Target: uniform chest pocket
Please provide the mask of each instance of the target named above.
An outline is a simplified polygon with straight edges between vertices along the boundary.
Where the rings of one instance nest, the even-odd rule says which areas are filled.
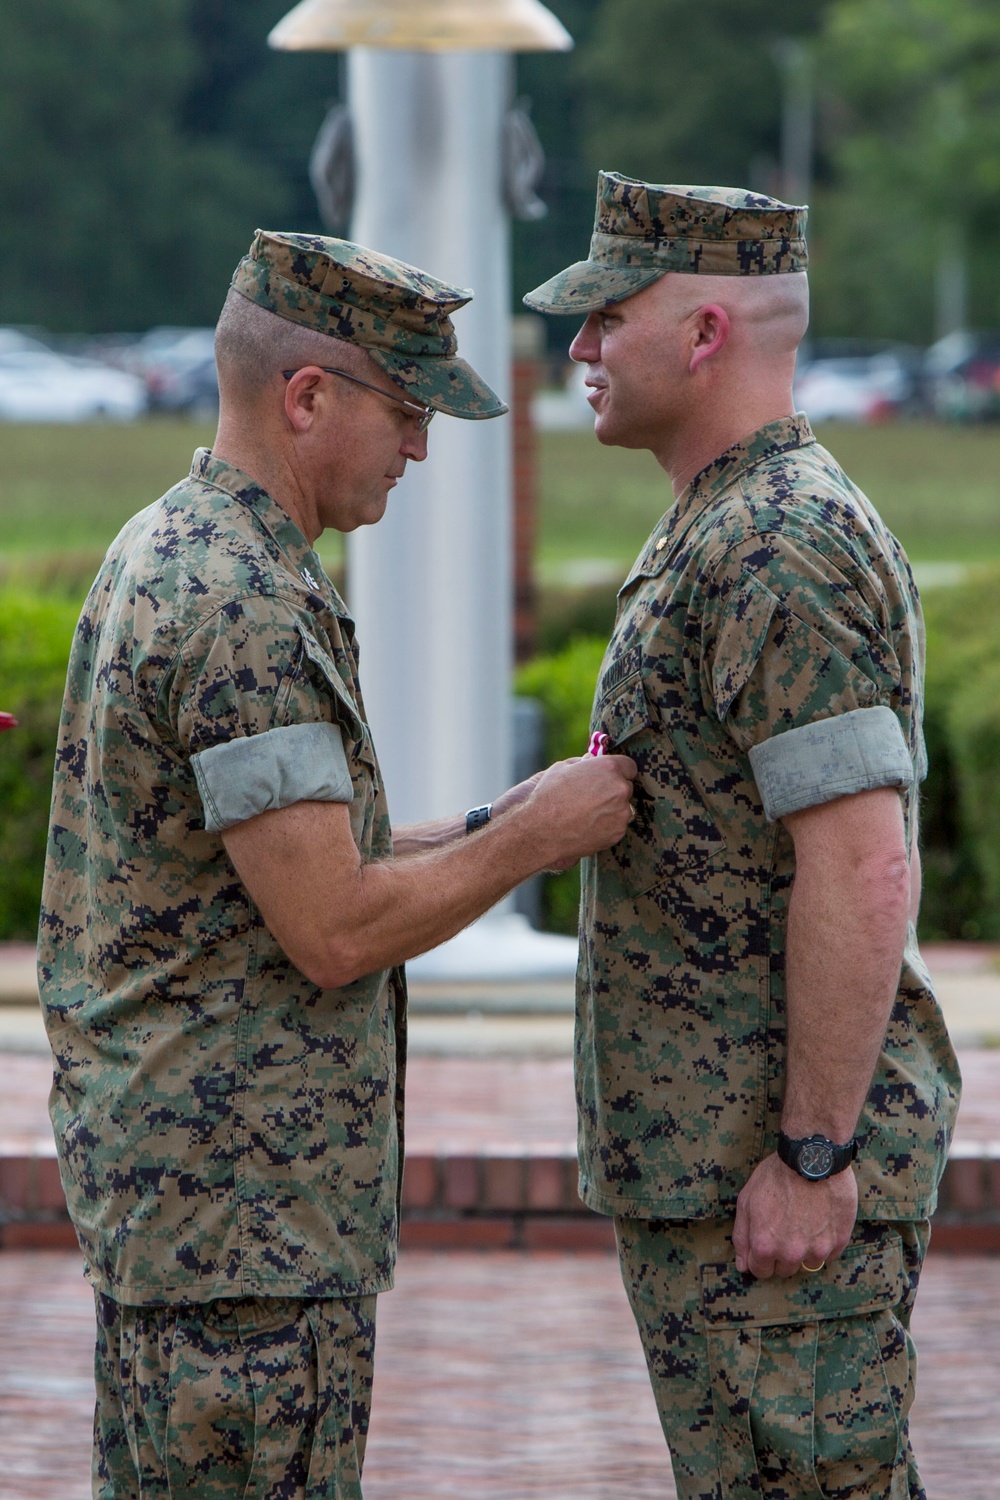
[[[349,696],[345,685],[333,661],[312,636],[300,628],[304,656],[315,673],[320,677],[332,700],[334,715],[349,742],[348,749],[353,759],[364,763],[371,775],[372,782],[377,784],[377,764],[373,744],[369,730]]]
[[[638,768],[634,798],[635,816],[623,838],[610,852],[627,893],[635,897],[682,872],[703,865],[725,847],[724,840],[665,729],[651,712],[639,672],[610,689],[597,708],[593,726],[608,734],[611,749],[632,757]]]

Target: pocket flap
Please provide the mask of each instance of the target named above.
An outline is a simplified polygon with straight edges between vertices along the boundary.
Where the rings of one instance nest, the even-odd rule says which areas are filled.
[[[596,718],[599,727],[608,734],[611,748],[616,749],[635,734],[651,726],[650,714],[641,675],[637,673],[614,687],[601,703]]]
[[[859,1315],[893,1307],[901,1301],[906,1289],[900,1239],[894,1231],[886,1231],[882,1242],[850,1245],[838,1258],[818,1274],[800,1273],[794,1277],[760,1280],[729,1265],[709,1265],[702,1268],[702,1311],[707,1324],[718,1327],[758,1326],[799,1324]]]
[[[300,626],[299,631],[305,655],[327,684],[335,701],[335,712],[340,723],[354,741],[354,755],[374,766],[375,762],[374,751],[368,729],[351,698],[335,664],[317,640]]]
[[[722,722],[749,679],[765,642],[779,600],[751,574],[744,574],[729,596],[719,625],[713,672],[713,696],[718,718]]]
[[[592,725],[608,733],[611,749],[633,757],[638,771],[633,792],[634,817],[625,834],[606,857],[616,864],[624,887],[631,897],[642,894],[682,871],[703,864],[721,850],[725,842],[695,788],[665,729],[655,721],[644,687],[638,646],[617,661],[601,681],[599,703]],[[632,669],[623,677],[622,667]]]

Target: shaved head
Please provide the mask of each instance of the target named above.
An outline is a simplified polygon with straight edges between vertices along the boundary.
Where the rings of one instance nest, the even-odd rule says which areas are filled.
[[[379,368],[364,349],[354,344],[300,325],[263,308],[234,290],[229,291],[216,327],[215,350],[222,403],[238,406],[256,406],[278,371],[312,365],[326,366],[335,365],[361,377],[371,379],[379,374]]]
[[[597,440],[608,445],[649,449],[671,476],[677,492],[705,463],[751,432],[794,411],[792,388],[796,351],[808,325],[808,284],[805,272],[750,276],[667,273],[632,295],[590,313],[570,347],[571,358],[587,365]]]
[[[723,307],[730,318],[734,339],[745,352],[753,352],[767,359],[794,352],[805,335],[809,319],[808,277],[804,271],[784,274],[753,276],[691,275],[669,272],[655,284],[662,304],[681,320],[709,304]]]

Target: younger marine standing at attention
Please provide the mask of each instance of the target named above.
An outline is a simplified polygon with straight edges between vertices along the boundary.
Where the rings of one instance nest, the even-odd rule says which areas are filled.
[[[601,172],[591,253],[525,298],[535,310],[583,318],[569,353],[584,365],[600,443],[653,451],[675,493],[621,589],[615,627],[598,682],[591,727],[637,764],[636,816],[620,843],[584,862],[577,1000],[576,1066],[581,1192],[590,1207],[614,1217],[622,1271],[642,1341],[681,1500],[925,1500],[907,1432],[916,1363],[908,1325],[960,1092],[957,1064],[914,932],[919,898],[918,787],[927,770],[921,724],[924,641],[919,602],[908,560],[871,505],[794,411],[791,380],[808,317],[804,210],[740,189],[656,185]]]

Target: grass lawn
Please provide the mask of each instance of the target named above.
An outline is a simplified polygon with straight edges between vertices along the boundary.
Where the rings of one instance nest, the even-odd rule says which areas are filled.
[[[23,426],[0,424],[0,559],[75,554],[84,572],[98,558],[123,522],[186,473],[194,447],[211,442],[211,429],[200,424],[160,419],[122,426]],[[860,427],[841,425],[821,430],[820,436],[853,477],[866,490],[916,562],[1000,561],[1000,426],[959,428],[927,423]],[[599,576],[601,563],[611,576],[627,567],[672,497],[666,477],[648,453],[601,448],[589,432],[542,434],[539,562],[543,578],[586,581],[589,569]],[[326,562],[336,565],[342,556],[338,538],[327,535],[320,544]]]
[[[60,570],[66,578],[92,577],[106,549],[126,520],[157,498],[188,473],[195,448],[212,444],[215,424],[157,417],[129,424],[0,424],[0,561],[14,564],[28,560],[33,566],[60,553],[66,565]],[[343,559],[342,539],[334,533],[326,533],[319,543],[324,562],[335,569]]]
[[[158,497],[188,470],[195,446],[211,443],[213,429],[202,424],[164,420],[130,424],[26,425],[0,424],[0,555],[103,549],[130,516]]]
[[[822,427],[817,434],[858,485],[865,490],[915,562],[976,562],[1000,560],[1000,426],[948,427],[927,422],[863,427],[841,424]],[[627,567],[672,499],[669,483],[650,453],[601,448],[588,433],[546,433],[542,443],[542,507],[539,558],[544,575],[560,576],[576,561],[607,558]]]

